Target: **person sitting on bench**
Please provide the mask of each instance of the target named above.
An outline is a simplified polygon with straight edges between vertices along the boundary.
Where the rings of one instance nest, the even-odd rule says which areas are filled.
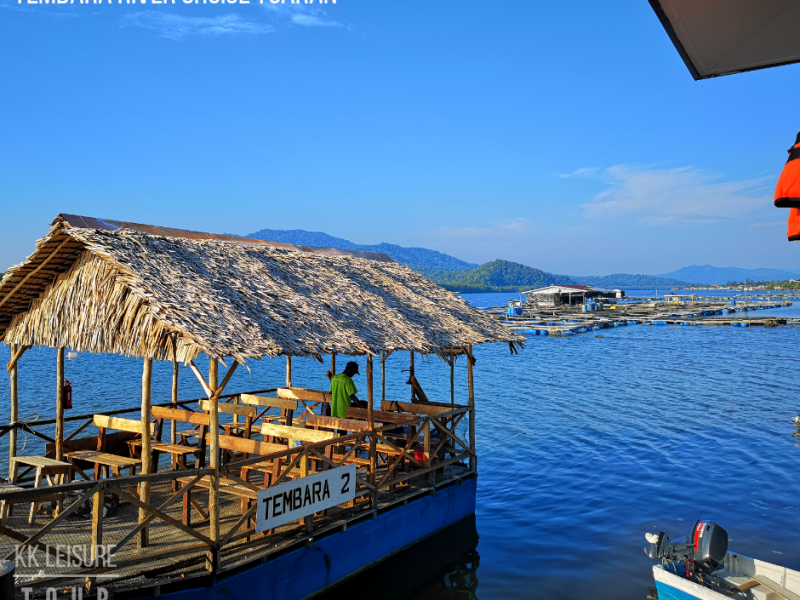
[[[357,389],[351,376],[359,374],[359,368],[356,362],[351,361],[347,363],[343,373],[338,374],[332,377],[330,389],[332,397],[331,400],[331,406],[332,416],[342,418],[346,418],[346,411],[348,407],[353,406],[361,408],[367,408],[367,403],[358,399],[356,395]]]

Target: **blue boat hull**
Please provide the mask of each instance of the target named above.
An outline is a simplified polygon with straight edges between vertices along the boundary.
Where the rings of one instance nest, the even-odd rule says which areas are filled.
[[[698,600],[698,596],[693,595],[684,591],[675,588],[662,582],[656,581],[656,588],[658,596],[658,600]]]
[[[226,578],[219,578],[209,587],[162,593],[160,597],[169,600],[300,600],[332,586],[474,513],[476,500],[477,479],[473,478],[443,489],[381,514],[375,519],[357,524],[347,529],[314,542],[313,546],[300,548]]]

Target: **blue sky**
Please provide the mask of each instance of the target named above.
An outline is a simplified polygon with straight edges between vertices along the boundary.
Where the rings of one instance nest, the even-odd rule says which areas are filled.
[[[319,230],[362,243],[388,242],[434,248],[473,262],[504,258],[567,274],[660,273],[691,264],[800,268],[798,247],[785,242],[785,212],[771,207],[773,188],[800,123],[798,65],[699,82],[693,81],[647,2],[559,2],[451,0],[340,0],[334,5],[20,5],[14,0],[0,0],[0,109],[0,270],[23,259],[57,213],[66,212],[217,232],[248,233],[262,228]]]

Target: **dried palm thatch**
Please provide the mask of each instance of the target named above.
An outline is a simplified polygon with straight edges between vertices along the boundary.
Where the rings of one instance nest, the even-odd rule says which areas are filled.
[[[0,340],[27,346],[69,347],[82,352],[115,353],[133,357],[171,360],[176,346],[178,360],[186,362],[204,353],[218,359],[232,357],[237,361],[282,355],[320,357],[334,352],[349,355],[376,354],[384,350],[406,350],[444,356],[447,350],[491,342],[507,342],[513,352],[525,339],[415,272],[398,264],[224,240],[158,236],[122,228],[114,231],[73,227],[65,223],[56,223],[26,261],[10,270],[0,282]]]

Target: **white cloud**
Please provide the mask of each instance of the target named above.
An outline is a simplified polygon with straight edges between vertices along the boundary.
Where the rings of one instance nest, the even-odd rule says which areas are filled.
[[[127,15],[123,20],[123,25],[139,27],[154,31],[161,37],[176,40],[180,40],[190,36],[216,37],[222,35],[257,34],[271,33],[274,29],[270,25],[247,21],[235,14],[229,14],[212,17],[187,17],[174,14],[154,11],[145,11]]]
[[[490,227],[463,227],[459,228],[443,227],[436,230],[435,235],[442,237],[452,238],[473,239],[481,238],[502,237],[524,234],[528,232],[530,228],[527,219],[523,218],[519,218],[511,221],[500,221],[496,222]]]
[[[329,18],[328,14],[324,9],[302,4],[265,4],[264,7],[271,15],[278,19],[283,20],[295,25],[314,27],[339,27],[348,29],[352,29],[351,26]]]
[[[589,219],[608,218],[623,215],[637,215],[642,222],[651,225],[660,225],[669,223],[690,225],[735,219],[770,203],[769,178],[734,181],[720,181],[719,177],[703,170],[690,167],[670,169],[649,169],[626,165],[621,165],[603,169],[581,169],[570,175],[596,179],[607,185],[608,189],[596,195],[590,203],[584,204],[582,216]]]
[[[786,224],[784,221],[780,221],[776,222],[759,222],[751,224],[750,228],[769,228],[783,226]]]

